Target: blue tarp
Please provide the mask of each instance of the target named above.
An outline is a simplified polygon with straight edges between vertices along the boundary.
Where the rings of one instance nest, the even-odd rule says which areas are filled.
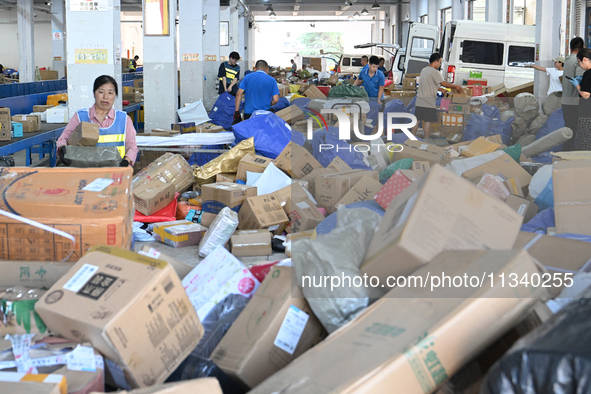
[[[521,230],[525,232],[539,233],[546,234],[548,227],[555,227],[555,219],[554,208],[549,208],[539,212],[526,224],[522,225]]]
[[[272,110],[276,112],[281,110],[290,106],[290,103],[288,99],[284,97],[281,97],[277,103],[273,106],[272,105]]]
[[[512,129],[511,124],[515,117],[510,117],[507,121],[503,122],[499,120],[494,120],[484,115],[472,114],[470,119],[466,125],[463,136],[463,141],[472,141],[482,136],[483,137],[495,135],[501,135],[502,140],[505,145],[510,145],[510,142],[512,134]]]
[[[346,141],[339,140],[338,135],[338,127],[334,127],[330,126],[327,131],[325,128],[315,131],[311,142],[314,156],[324,167],[327,167],[334,158],[338,156],[349,165],[352,169],[370,169],[363,160],[363,154],[354,150],[352,146]]]
[[[499,108],[495,106],[491,106],[484,104],[482,106],[482,110],[484,115],[490,118],[497,119],[499,119],[500,115],[500,110]]]
[[[233,126],[232,127],[236,140],[236,144],[248,138],[254,137],[255,149],[257,154],[268,158],[275,159],[292,139],[292,131],[288,124],[274,113],[267,113],[252,117]]]
[[[562,107],[551,114],[546,122],[539,130],[536,134],[536,140],[537,140],[549,134],[554,131],[559,129],[565,127]],[[562,144],[545,151],[548,152],[552,151],[557,152],[562,151]]]
[[[233,116],[235,111],[235,97],[228,93],[225,92],[219,96],[209,114],[210,120],[211,118],[211,123],[224,127],[225,131],[231,129],[233,120]]]

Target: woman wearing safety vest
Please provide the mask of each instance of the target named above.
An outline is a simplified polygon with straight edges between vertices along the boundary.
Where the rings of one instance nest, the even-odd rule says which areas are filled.
[[[73,116],[57,141],[57,148],[59,156],[64,165],[71,165],[70,160],[65,159],[66,149],[67,142],[72,133],[81,122],[89,122],[98,124],[100,133],[98,142],[96,146],[117,147],[122,158],[120,165],[122,167],[133,166],[138,154],[138,150],[136,142],[136,132],[132,120],[125,112],[113,109],[114,100],[118,94],[118,87],[116,81],[111,76],[103,75],[95,79],[93,89],[95,103],[92,107],[79,110]]]

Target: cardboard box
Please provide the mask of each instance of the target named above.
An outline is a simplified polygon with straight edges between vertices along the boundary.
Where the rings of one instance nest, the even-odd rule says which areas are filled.
[[[171,184],[175,185],[175,192],[180,193],[186,190],[194,183],[195,179],[191,167],[188,163],[181,155],[170,153],[166,153],[153,162],[141,171],[137,173],[133,180],[133,188],[134,192],[143,188],[145,184],[156,180],[162,183]]]
[[[591,151],[568,151],[566,152],[551,152],[552,162],[554,163],[558,161],[568,161],[587,160],[591,160]]]
[[[228,182],[203,185],[201,189],[202,191],[202,210],[206,212],[218,214],[224,207],[228,207],[232,210],[238,213],[242,205],[246,198],[257,196],[257,188],[253,186],[242,185],[240,184]]]
[[[533,94],[534,90],[534,83],[532,80],[531,82],[514,87],[510,89],[507,89],[505,93],[503,94],[507,97],[513,98],[517,96],[518,94],[523,93],[528,93]],[[495,89],[495,94],[498,94],[496,90]]]
[[[59,79],[58,76],[58,71],[56,70],[40,70],[41,80],[55,80]]]
[[[236,177],[237,180],[241,180],[246,182],[247,178],[246,172],[263,173],[269,164],[273,162],[273,159],[268,158],[250,153],[248,153],[239,161]]]
[[[527,232],[520,232],[512,249],[524,249],[547,269],[552,272],[567,272],[576,273],[582,270],[587,264],[591,258],[591,243],[583,241]],[[587,267],[583,272],[590,272]]]
[[[238,294],[248,298],[252,296],[258,288],[260,283],[246,267],[236,257],[231,254],[220,244],[205,258],[200,262],[194,268],[182,281],[183,285],[200,320],[204,320],[211,310],[229,294]]]
[[[73,341],[89,340],[97,350],[124,370],[128,383],[132,387],[144,387],[163,383],[197,345],[204,332],[203,328],[176,273],[166,262],[119,249],[102,246],[92,249],[36,303],[35,309],[51,331]]]
[[[279,190],[274,193],[284,210],[288,217],[292,210],[292,206],[294,202],[299,202],[308,200],[314,197],[306,190],[302,184],[298,182],[294,182],[294,183]]]
[[[507,154],[505,152],[499,157],[463,173],[462,176],[476,185],[485,174],[498,175],[504,180],[515,178],[518,180],[522,187],[524,194],[526,194],[532,178],[532,176],[526,171],[514,160]]]
[[[10,109],[6,107],[0,107],[0,136],[4,136],[3,137],[4,140],[11,139],[6,137],[11,134],[11,118]]]
[[[461,133],[452,133],[448,134],[447,138],[445,139],[449,142],[453,144],[453,143],[457,143],[462,141],[463,137],[463,132]]]
[[[216,183],[225,182],[235,183],[236,181],[236,174],[230,173],[222,173],[216,175]]]
[[[153,225],[154,235],[157,240],[175,248],[200,245],[199,244],[207,229],[207,227],[185,220],[177,220],[175,221],[154,223]]]
[[[327,169],[335,170],[333,171],[335,172],[343,172],[352,171],[352,168],[343,160],[340,157],[336,156],[330,163],[327,167]]]
[[[351,204],[355,202],[373,200],[376,195],[380,190],[382,188],[382,184],[369,175],[364,175],[353,187],[352,189],[348,191],[342,199],[337,202],[337,207],[342,204],[347,205]]]
[[[520,197],[525,198],[521,185],[518,179],[514,178],[510,178],[504,182],[505,185],[508,189],[510,193]]]
[[[196,133],[196,126],[194,122],[181,122],[177,123],[171,124],[171,129],[180,131],[180,134],[195,133]]]
[[[151,135],[154,136],[171,137],[169,136],[181,134],[178,130],[173,130],[161,128],[151,129]]]
[[[308,183],[308,191],[313,195],[311,196],[315,196],[315,190],[316,180],[321,176],[339,172],[332,169],[326,168],[317,168],[312,171],[312,172],[301,179],[303,181],[307,181]]]
[[[451,114],[464,114],[468,113],[468,110],[469,104],[455,103],[451,103],[448,108],[448,113]]]
[[[248,388],[253,388],[297,358],[324,338],[325,331],[313,312],[297,286],[292,288],[291,267],[276,267],[272,269],[250,301],[212,353],[211,358],[226,374]],[[297,330],[295,336],[292,330]],[[313,390],[308,392],[319,392]]]
[[[21,217],[29,219],[63,231],[73,236],[75,240],[74,244],[69,239],[4,216],[0,216],[0,260],[60,261],[66,258],[70,261],[77,261],[89,247],[102,244],[124,248],[130,248],[132,235],[133,205],[131,186],[132,168],[41,168],[12,167],[3,169],[0,175],[0,193],[3,197],[5,206],[10,207],[10,212]],[[113,180],[109,186],[104,183],[103,179]]]
[[[144,83],[143,79],[136,78],[135,80],[134,78],[134,88],[144,88],[143,81]]]
[[[171,257],[152,247],[146,245],[139,251],[136,253],[156,259],[163,260],[170,264],[176,272],[179,278],[184,278],[194,267],[187,264]]]
[[[412,170],[397,170],[376,195],[375,199],[382,208],[387,209],[391,202],[408,187],[420,177]]]
[[[323,168],[322,166],[309,151],[299,145],[292,142],[290,142],[273,162],[276,167],[282,170],[288,175],[293,178],[300,179],[311,173],[315,168]]]
[[[448,149],[453,149],[459,152],[461,151],[460,147],[465,146],[467,146],[474,142],[471,140],[469,141],[457,142],[445,148]],[[502,143],[502,139],[500,135],[495,135],[491,136],[483,137],[483,138],[491,142],[499,144],[501,149],[507,147]]]
[[[17,115],[12,117],[11,121],[21,123],[23,126],[23,132],[26,133],[35,132],[39,131],[39,127],[38,120],[37,116]]]
[[[54,285],[59,279],[69,271],[73,264],[68,262],[50,262],[28,261],[6,261],[2,260],[0,263],[0,271],[2,274],[0,277],[0,288],[8,288],[14,286],[23,286],[33,288],[43,288],[47,289]]]
[[[53,108],[53,106],[51,105],[34,105],[33,108],[33,112],[44,112],[48,109]]]
[[[261,229],[276,226],[280,227],[287,224],[289,220],[277,197],[273,194],[268,194],[254,197],[248,197],[243,204],[239,212],[239,224],[238,228],[241,230],[246,229]]]
[[[118,391],[118,394],[185,394],[189,393],[210,394],[223,394],[217,378],[213,377],[202,378],[194,379],[154,386],[149,388],[132,390],[133,391]],[[92,394],[101,394],[99,393],[89,393]]]
[[[199,125],[196,125],[196,133],[216,133],[223,132],[224,128],[221,126],[215,125],[211,123],[207,122]]]
[[[142,93],[138,92],[123,92],[122,96],[122,100],[127,101],[131,103],[139,103],[143,101],[143,97]]]
[[[98,124],[91,123],[87,122],[81,122],[72,133],[67,141],[68,145],[83,146],[95,146],[98,142],[100,134],[99,128]]]
[[[309,87],[307,88],[303,94],[305,96],[312,99],[325,99],[328,97],[323,93],[314,85],[309,85]]]
[[[305,115],[301,109],[295,105],[289,106],[275,113],[275,114],[281,118],[290,125],[294,125],[296,122],[300,121],[305,120]]]
[[[407,91],[412,90],[416,90],[417,88],[416,78],[410,78],[404,77],[402,83],[403,90]]]
[[[437,164],[444,165],[448,163],[450,159],[450,154],[446,149],[435,145],[409,139],[402,145],[404,150],[395,153],[395,160],[399,160],[405,158],[411,158],[418,161],[428,161],[431,166]]]
[[[441,126],[439,129],[439,133],[441,138],[446,138],[451,135],[456,135],[460,134],[463,138],[464,126]],[[433,135],[433,131],[434,129],[432,126],[431,131]]]
[[[321,176],[316,179],[315,186],[315,192],[314,196],[317,202],[319,207],[325,208],[328,214],[335,212],[337,204],[357,182],[359,182],[364,175],[369,175],[377,181],[379,181],[379,172],[375,171],[361,170],[351,170],[353,171],[338,173],[334,173]]]
[[[301,120],[291,124],[292,129],[302,133],[305,134],[307,133],[307,120]]]
[[[503,202],[479,190],[471,183],[438,165],[434,165],[429,172],[404,190],[388,207],[367,251],[361,270],[370,276],[375,275],[384,283],[389,275],[409,275],[432,259],[443,250],[490,249],[510,249],[514,243],[522,223],[522,217]],[[394,261],[391,256],[397,256]]]
[[[447,292],[448,296],[435,297],[429,288],[411,287],[394,289],[336,332],[255,388],[250,394],[279,393],[286,394],[327,392],[350,393],[432,393],[459,369],[519,322],[527,313],[541,295],[540,289],[508,288],[495,280],[493,289],[486,285],[482,288],[468,287],[460,291]],[[535,262],[525,251],[464,251],[440,253],[428,266],[413,275],[425,278],[429,271],[434,275],[465,276],[481,276],[486,271],[494,276],[516,274],[520,277],[541,273]]]
[[[273,254],[271,242],[272,240],[272,235],[266,228],[261,230],[246,230],[238,231],[232,236],[230,241],[232,254],[237,257],[252,256],[267,256]]]
[[[155,179],[143,184],[139,187],[134,189],[133,193],[136,210],[144,215],[149,216],[159,211],[172,202],[175,197],[175,185],[171,183],[162,183],[159,179]]]
[[[463,87],[462,92],[463,93],[459,93],[455,92],[451,94],[451,99],[452,103],[456,103],[465,104],[469,103],[473,95],[473,93],[472,89],[467,87]]]
[[[442,124],[443,126],[447,126],[462,127],[464,123],[464,116],[463,114],[453,113],[449,113],[447,114],[443,114],[442,120]]]
[[[67,394],[67,389],[68,387],[66,378],[62,375],[58,374],[38,374],[32,375],[19,372],[2,372],[0,375],[0,392],[14,394]]]
[[[327,85],[334,86],[339,82],[339,79],[337,75],[336,74],[333,74],[327,79],[326,83]]]
[[[317,71],[321,71],[322,67],[322,58],[310,58],[310,67]]]
[[[21,123],[15,122],[11,122],[11,124],[10,137],[15,138],[22,138],[24,135],[23,130],[23,126]],[[9,140],[11,139],[9,138],[3,138],[6,137],[0,131],[0,139]]]
[[[539,209],[537,205],[534,202],[518,196],[512,194],[507,198],[506,202],[508,205],[522,216],[523,216],[523,223],[526,223],[534,217],[538,213]]]
[[[290,89],[288,84],[284,84],[278,83],[279,97],[284,97],[290,94]],[[283,79],[282,77],[281,79]]]
[[[314,229],[326,218],[311,200],[304,200],[304,201],[294,202],[291,203],[291,210],[289,215],[290,219],[290,223],[288,227],[288,232],[300,232]]]
[[[584,180],[588,179],[591,174],[591,162],[585,160],[580,161],[565,161],[554,163],[553,176],[554,204],[556,223],[556,230],[558,234],[569,233],[591,235],[591,221],[588,220],[591,212],[591,186],[587,184]]]
[[[429,162],[425,161],[414,161],[411,168],[414,173],[419,177],[423,175],[429,171],[430,170],[430,166]]]

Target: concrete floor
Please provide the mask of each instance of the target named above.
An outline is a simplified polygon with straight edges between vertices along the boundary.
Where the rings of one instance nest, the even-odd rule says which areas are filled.
[[[144,246],[148,246],[160,251],[164,254],[176,259],[189,265],[194,266],[198,264],[201,260],[201,258],[198,253],[199,249],[198,246],[193,246],[181,248],[175,248],[163,243],[156,241],[152,242],[135,242],[134,251],[140,251]],[[259,262],[268,261],[279,261],[288,257],[283,253],[274,253],[274,254],[267,256],[237,257],[243,264],[247,265]]]

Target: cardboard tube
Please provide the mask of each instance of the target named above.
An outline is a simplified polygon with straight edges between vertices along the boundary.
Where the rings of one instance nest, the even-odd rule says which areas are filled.
[[[560,145],[569,140],[573,137],[573,131],[569,128],[565,127],[556,130],[528,145],[521,150],[523,154],[528,157],[533,157],[539,155],[539,154],[559,145]]]

